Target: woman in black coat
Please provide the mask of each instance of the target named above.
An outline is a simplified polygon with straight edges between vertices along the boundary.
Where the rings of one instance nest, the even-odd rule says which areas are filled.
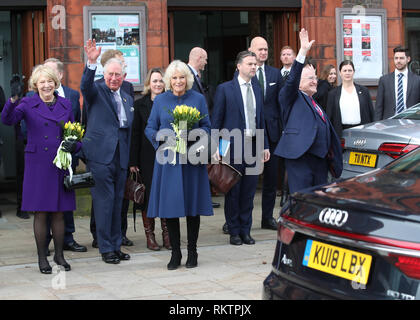
[[[373,121],[374,112],[373,105],[368,89],[365,87],[354,83],[353,79],[355,70],[354,65],[351,60],[345,60],[340,64],[339,69],[340,76],[342,80],[342,84],[329,92],[326,112],[338,136],[341,137],[343,130],[355,126],[368,123]]]
[[[150,196],[155,158],[155,150],[150,142],[145,136],[144,131],[153,105],[153,101],[156,96],[164,91],[163,72],[160,68],[152,68],[147,74],[144,85],[143,97],[135,101],[134,106],[134,114],[130,152],[130,160],[129,164],[131,173],[139,173],[146,188],[144,202],[142,205],[133,204],[142,211],[142,218],[146,236],[147,246],[150,250],[160,250],[160,246],[156,242],[154,231],[155,227],[155,222],[154,218],[148,218],[147,213],[148,201]],[[161,224],[164,248],[171,249],[168,232],[165,219],[161,219]]]
[[[328,94],[333,88],[337,87],[337,74],[335,66],[331,65],[325,66],[322,72],[318,81],[317,88],[317,92],[313,96],[314,100],[326,111],[327,105]]]

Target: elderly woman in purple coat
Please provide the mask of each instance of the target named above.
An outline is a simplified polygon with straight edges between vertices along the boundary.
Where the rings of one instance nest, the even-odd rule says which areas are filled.
[[[205,164],[193,165],[189,163],[181,164],[177,159],[176,164],[166,163],[162,164],[156,156],[154,167],[151,191],[148,207],[147,216],[151,218],[155,217],[166,218],[172,252],[171,259],[167,266],[168,270],[176,270],[181,263],[180,232],[179,217],[186,217],[187,227],[188,255],[186,263],[186,268],[193,268],[197,266],[197,245],[200,223],[200,216],[213,216],[213,211],[207,170]],[[157,150],[161,142],[157,140],[159,130],[172,130],[171,123],[173,119],[169,112],[174,110],[177,105],[184,105],[196,107],[201,114],[206,116],[193,126],[209,132],[211,127],[205,97],[201,94],[191,89],[193,84],[193,76],[186,64],[176,59],[167,68],[163,79],[167,91],[156,96],[145,131],[145,135]]]
[[[73,122],[74,118],[70,101],[59,96],[55,93],[55,89],[59,87],[60,82],[53,70],[49,66],[39,65],[33,71],[29,81],[29,86],[37,93],[32,96],[23,98],[19,101],[17,96],[10,98],[6,103],[1,115],[2,122],[7,125],[13,125],[24,119],[27,126],[27,144],[25,150],[25,167],[23,185],[22,210],[35,212],[34,217],[34,232],[38,255],[38,262],[41,273],[50,274],[52,270],[46,256],[47,215],[51,215],[51,226],[55,248],[54,263],[63,266],[67,272],[72,268],[66,261],[63,254],[64,233],[65,229],[63,211],[75,211],[75,196],[74,191],[67,191],[64,187],[63,180],[67,172],[56,167],[52,162],[64,135],[60,123],[69,121]],[[64,151],[76,153],[80,147],[80,142],[63,143]]]

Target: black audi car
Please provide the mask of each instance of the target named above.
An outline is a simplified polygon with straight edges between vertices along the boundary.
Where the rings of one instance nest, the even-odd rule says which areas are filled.
[[[263,299],[396,299],[409,300],[420,299],[420,148],[394,161],[382,168],[345,180],[295,193],[291,196],[286,209],[284,206],[279,220],[278,239],[272,266],[272,271],[264,281]]]

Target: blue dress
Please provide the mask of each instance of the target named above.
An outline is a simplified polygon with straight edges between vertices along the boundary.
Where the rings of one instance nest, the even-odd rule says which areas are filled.
[[[159,217],[162,218],[175,218],[200,215],[209,216],[213,215],[213,212],[210,189],[206,165],[202,165],[180,164],[178,155],[175,165],[169,163],[161,164],[155,159],[151,191],[147,212],[147,216],[151,218]],[[195,107],[203,114],[207,116],[198,122],[194,127],[203,129],[210,133],[211,127],[206,102],[203,95],[192,90],[188,90],[185,94],[179,97],[168,91],[156,96],[148,122],[145,131],[146,136],[157,151],[160,144],[156,139],[157,131],[164,129],[172,129],[171,123],[173,119],[169,112],[174,110],[177,105],[184,105]]]

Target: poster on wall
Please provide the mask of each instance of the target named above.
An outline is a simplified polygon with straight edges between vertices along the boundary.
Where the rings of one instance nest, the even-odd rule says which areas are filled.
[[[92,39],[95,39],[98,47],[101,47],[101,55],[98,59],[98,67],[95,75],[95,79],[101,78],[103,75],[103,69],[100,63],[102,54],[109,49],[113,49],[120,50],[124,55],[124,59],[127,66],[126,69],[127,75],[125,80],[135,84],[140,84],[140,76],[141,72],[140,67],[139,36],[139,19],[138,15],[118,15],[94,14],[92,17]]]
[[[355,74],[355,78],[379,78],[382,74],[382,58],[383,54],[382,49],[382,32],[381,17],[377,16],[356,16],[345,15],[343,20],[344,46],[344,59],[352,60],[357,71],[357,77]],[[346,31],[350,29],[350,33]]]
[[[381,10],[367,9],[361,14],[353,14],[350,9],[336,8],[337,34],[337,64],[344,60],[351,60],[355,66],[356,70],[354,78],[361,84],[376,84],[381,76],[387,72],[386,45],[386,21],[385,12]]]
[[[103,54],[108,50],[113,49],[121,51],[124,58],[126,75],[125,80],[133,84],[135,91],[142,91],[147,70],[146,49],[146,29],[145,8],[143,4],[129,9],[127,7],[113,6],[84,6],[84,32],[85,42],[88,39],[95,39],[98,47],[101,47],[101,54],[98,58],[95,80],[103,77],[103,68],[100,62]]]

